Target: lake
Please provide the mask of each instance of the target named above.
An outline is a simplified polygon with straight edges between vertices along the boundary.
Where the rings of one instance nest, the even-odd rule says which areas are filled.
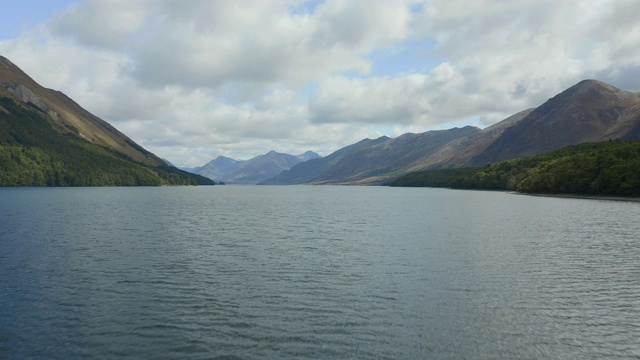
[[[583,359],[587,358],[640,359],[640,203],[524,196],[505,193],[421,188],[314,186],[227,186],[207,187],[117,188],[0,188],[0,358],[15,359],[133,358],[140,359],[319,359]]]

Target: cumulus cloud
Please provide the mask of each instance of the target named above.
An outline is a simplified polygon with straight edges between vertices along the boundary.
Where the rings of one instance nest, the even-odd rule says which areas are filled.
[[[640,90],[640,24],[636,19],[640,6],[636,0],[570,1],[533,0],[513,2],[482,0],[312,1],[294,0],[192,1],[164,0],[79,0],[76,4],[53,15],[50,20],[24,32],[20,37],[0,42],[0,51],[45,86],[61,90],[92,112],[110,122],[144,146],[179,165],[201,165],[219,155],[247,158],[273,150],[299,153],[310,149],[326,154],[366,137],[393,136],[406,130],[416,132],[466,123],[489,125],[525,108],[536,106],[584,78],[596,78],[627,90]],[[419,55],[427,65],[404,67],[398,57],[409,53],[405,48],[421,44]],[[382,74],[375,71],[381,68],[396,70]]]
[[[83,45],[91,47],[100,47],[117,49],[126,46],[131,41],[131,37],[140,32],[144,24],[146,16],[146,10],[151,4],[147,1],[134,1],[120,0],[98,1],[92,0],[71,5],[66,11],[54,15],[50,22],[50,28],[56,33],[74,38]]]
[[[53,18],[52,28],[57,34],[75,39],[82,45],[126,51],[133,64],[130,75],[142,83],[151,86],[178,85],[188,87],[218,87],[230,84],[237,86],[262,86],[276,84],[298,87],[332,73],[350,70],[366,74],[371,65],[362,55],[382,46],[387,46],[406,37],[411,13],[401,2],[378,1],[374,2],[333,1],[319,4],[312,13],[295,13],[291,10],[301,1],[243,1],[239,2],[195,0],[188,3],[172,0],[108,1],[88,0]]]
[[[413,121],[412,112],[427,109],[429,105],[427,99],[418,99],[412,96],[421,92],[426,77],[421,75],[415,75],[396,78],[352,79],[343,76],[336,76],[330,77],[323,81],[318,90],[310,97],[309,108],[311,115],[311,121],[315,123],[336,123],[387,124],[392,123],[405,124]]]
[[[640,4],[634,1],[612,1],[586,2],[575,0],[559,2],[545,0],[524,2],[502,2],[482,1],[470,2],[454,0],[433,3],[425,7],[423,13],[416,19],[420,33],[435,37],[437,41],[432,54],[444,57],[462,73],[464,79],[458,94],[474,95],[486,98],[485,103],[499,102],[511,109],[510,104],[524,98],[532,107],[583,79],[595,77],[608,69],[636,67],[640,62],[640,37],[640,24],[626,14],[640,12]]]

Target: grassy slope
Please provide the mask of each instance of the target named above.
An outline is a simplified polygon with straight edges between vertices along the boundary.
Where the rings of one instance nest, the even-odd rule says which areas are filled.
[[[65,133],[69,131],[80,133],[95,144],[104,146],[115,150],[126,155],[137,162],[141,162],[152,167],[164,164],[162,160],[151,153],[141,152],[139,146],[130,139],[108,123],[90,113],[70,98],[61,92],[43,87],[25,73],[17,66],[0,55],[0,92],[0,96],[15,97],[1,85],[15,85],[19,84],[23,86],[34,95],[45,103],[48,108],[60,116],[56,121],[49,119],[50,125],[60,132]]]
[[[640,196],[640,141],[607,141],[596,143],[587,143],[573,146],[531,157],[500,162],[478,168],[429,171],[410,174],[387,184],[393,186],[410,186],[447,187],[464,189],[513,190],[528,193],[599,195],[624,196]]]
[[[209,179],[166,166],[152,167],[133,161],[125,155],[103,146],[92,144],[72,133],[62,134],[52,129],[48,121],[35,109],[24,108],[8,98],[0,98],[0,107],[5,111],[0,111],[0,186],[144,186],[213,184]]]

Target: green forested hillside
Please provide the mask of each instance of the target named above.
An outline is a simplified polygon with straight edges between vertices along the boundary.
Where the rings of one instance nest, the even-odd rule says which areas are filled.
[[[555,151],[528,158],[509,160],[471,169],[455,169],[420,172],[407,175],[387,185],[398,186],[446,187],[462,189],[511,190],[529,193],[570,194],[628,196],[640,196],[640,141],[625,141],[618,140],[595,143],[587,143],[568,147]]]
[[[35,107],[31,109],[23,108],[10,98],[0,98],[0,186],[136,186],[181,185],[214,184],[211,180],[167,166],[151,167],[133,161],[125,155],[102,146],[92,144],[74,133],[63,134],[53,130],[49,123]]]

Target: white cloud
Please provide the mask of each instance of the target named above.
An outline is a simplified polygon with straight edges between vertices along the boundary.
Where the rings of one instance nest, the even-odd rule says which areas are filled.
[[[63,12],[55,14],[50,21],[50,28],[56,33],[74,38],[84,45],[91,47],[100,47],[117,49],[126,46],[131,41],[131,37],[140,32],[144,24],[146,16],[146,10],[153,5],[148,1],[109,0],[108,1],[89,0],[71,6]]]
[[[427,99],[419,99],[414,96],[423,91],[426,76],[420,75],[411,75],[395,78],[351,79],[344,76],[332,76],[322,82],[317,92],[312,95],[309,102],[309,109],[311,113],[311,120],[315,123],[348,123],[371,124],[405,124],[415,121],[414,112],[422,112],[430,107]]]
[[[588,2],[573,0],[559,2],[546,0],[510,2],[478,1],[471,2],[455,0],[431,3],[417,20],[419,32],[439,39],[433,54],[445,58],[463,74],[464,80],[459,95],[473,95],[489,98],[508,109],[516,110],[510,104],[523,98],[530,106],[534,106],[584,78],[592,78],[606,70],[626,66],[637,67],[640,63],[640,24],[629,15],[621,15],[640,12],[640,4],[636,1],[608,1]]]
[[[128,55],[133,65],[129,74],[144,84],[158,87],[169,85],[192,87],[220,87],[225,85],[257,87],[262,88],[276,83],[298,88],[334,72],[351,70],[363,73],[369,72],[370,64],[363,55],[381,46],[387,46],[406,37],[410,18],[409,10],[399,2],[378,1],[374,2],[333,1],[318,5],[312,14],[294,14],[291,9],[301,1],[244,1],[240,2],[193,0],[186,3],[173,0],[112,1],[88,0],[54,17],[50,27],[59,35],[72,38],[82,45],[120,51]]]

